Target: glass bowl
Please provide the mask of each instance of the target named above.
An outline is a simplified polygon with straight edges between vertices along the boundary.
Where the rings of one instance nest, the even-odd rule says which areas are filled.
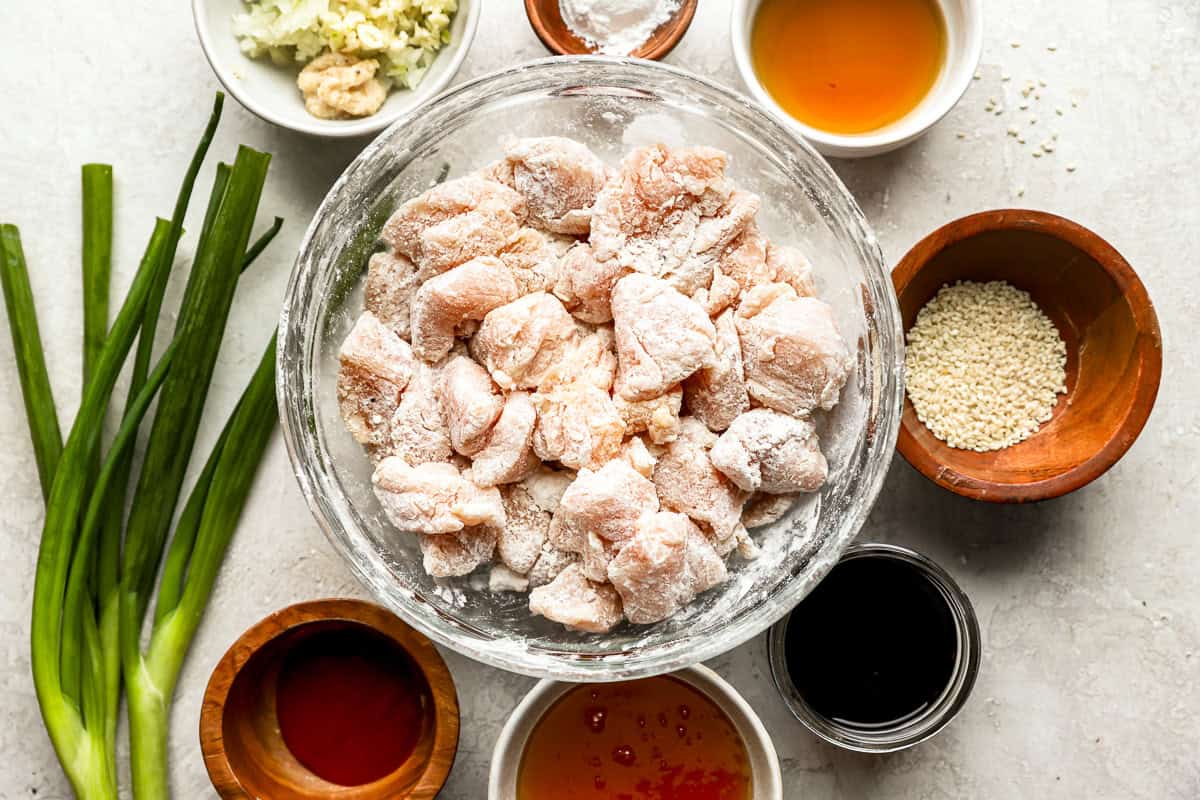
[[[393,125],[362,152],[330,190],[305,235],[287,291],[280,327],[278,389],[284,435],[303,495],[330,540],[381,602],[435,641],[476,660],[527,675],[577,681],[619,680],[667,672],[716,656],[766,629],[806,595],[854,539],[875,501],[894,451],[902,400],[902,338],[898,308],[878,243],[851,195],[820,155],[755,105],[719,85],[665,65],[631,59],[560,57],[509,68],[463,84]],[[579,139],[612,164],[633,146],[654,143],[715,145],[731,154],[729,173],[736,184],[763,197],[758,223],[772,239],[801,247],[813,262],[818,285],[857,359],[838,406],[817,421],[831,476],[820,492],[806,496],[781,520],[754,533],[763,551],[755,561],[730,560],[730,579],[669,620],[647,626],[624,624],[606,635],[579,634],[529,613],[525,594],[487,592],[485,574],[441,581],[424,574],[415,536],[393,529],[372,493],[370,461],[341,423],[335,393],[338,348],[362,308],[362,277],[383,223],[397,204],[442,180],[474,170],[500,156],[505,136],[563,135]]]

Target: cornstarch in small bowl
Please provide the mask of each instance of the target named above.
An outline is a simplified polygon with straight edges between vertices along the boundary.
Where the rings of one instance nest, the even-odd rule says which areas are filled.
[[[598,53],[619,56],[629,55],[647,42],[657,29],[673,17],[680,7],[680,0],[560,0],[559,5],[562,18],[568,29]]]
[[[983,452],[1005,448],[1027,439],[1051,418],[1060,394],[1066,393],[1066,346],[1057,328],[1026,292],[1001,281],[983,283],[964,281],[945,285],[920,311],[908,334],[905,361],[907,392],[919,420],[939,439],[954,448]]]

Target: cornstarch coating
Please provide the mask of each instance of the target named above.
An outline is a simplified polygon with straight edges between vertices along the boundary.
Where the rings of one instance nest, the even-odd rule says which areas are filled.
[[[546,137],[508,143],[503,158],[471,174],[442,183],[400,205],[382,230],[385,251],[370,258],[363,313],[342,345],[337,392],[346,427],[376,465],[372,487],[398,537],[415,537],[425,572],[439,580],[477,574],[479,591],[527,593],[530,612],[579,632],[604,633],[620,623],[652,624],[671,617],[730,576],[727,558],[754,559],[760,550],[746,529],[783,517],[800,494],[820,490],[828,471],[812,416],[836,405],[853,363],[829,306],[816,297],[808,260],[796,249],[769,241],[755,222],[761,199],[734,186],[726,175],[727,153],[708,147],[638,147],[613,168],[573,139]]]
[[[1065,393],[1066,346],[1053,322],[1036,305],[1029,294],[1001,281],[984,283],[964,282],[944,286],[920,311],[908,334],[905,363],[907,391],[919,419],[936,437],[955,448],[984,452],[1005,448],[1026,439],[1051,417],[1060,393]]]

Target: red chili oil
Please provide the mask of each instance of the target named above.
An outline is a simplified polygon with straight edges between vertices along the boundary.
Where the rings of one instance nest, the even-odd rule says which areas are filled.
[[[276,691],[276,712],[283,741],[299,762],[325,781],[346,786],[357,786],[375,781],[393,772],[409,758],[421,736],[431,702],[431,692],[424,677],[407,653],[389,638],[360,625],[317,633],[298,644],[281,665]]]
[[[658,677],[635,681],[579,686],[568,691],[545,712],[530,734],[518,772],[517,800],[746,800],[752,796],[752,774],[746,747],[727,715],[708,696],[674,677]]]

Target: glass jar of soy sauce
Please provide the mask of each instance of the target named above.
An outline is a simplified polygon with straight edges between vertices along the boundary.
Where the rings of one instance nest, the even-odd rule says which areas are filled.
[[[946,571],[929,559],[909,549],[880,543],[852,546],[819,585],[793,611],[770,630],[768,645],[773,680],[796,719],[818,736],[834,745],[861,752],[886,753],[910,747],[935,735],[960,711],[974,684],[979,665],[981,646],[978,624],[970,601]]]

